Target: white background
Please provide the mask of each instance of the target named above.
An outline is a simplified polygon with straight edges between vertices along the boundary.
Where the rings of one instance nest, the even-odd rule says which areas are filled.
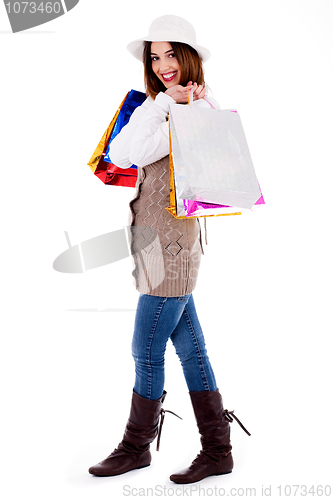
[[[134,488],[153,488],[157,497],[162,490],[169,497],[183,493],[168,479],[170,474],[190,464],[201,446],[180,364],[171,344],[167,347],[165,388],[168,393],[164,407],[182,415],[183,422],[167,413],[158,454],[152,444],[153,460],[150,467],[113,478],[97,478],[88,474],[88,467],[105,458],[120,442],[128,415],[135,371],[130,348],[138,294],[132,283],[130,259],[79,275],[56,273],[51,264],[67,246],[64,231],[68,231],[72,244],[127,226],[128,204],[134,192],[131,188],[105,186],[94,176],[86,164],[128,89],[144,90],[142,65],[125,50],[128,42],[147,34],[151,20],[162,14],[176,14],[187,18],[196,28],[198,43],[207,46],[213,55],[205,66],[206,80],[222,108],[236,108],[240,114],[266,205],[249,215],[208,219],[208,239],[194,296],[213,368],[226,408],[233,410],[253,435],[249,438],[235,422],[231,425],[235,468],[231,475],[208,478],[192,487],[191,496],[208,496],[214,488],[253,488],[262,497],[262,485],[278,498],[278,485],[332,485],[332,353],[330,339],[332,332],[332,245],[331,240],[333,68],[332,63],[332,2],[327,0],[244,0],[199,2],[82,1],[69,13],[45,25],[12,35],[4,6],[0,4],[1,96],[1,286],[2,290],[1,363],[1,487],[4,499],[109,499],[123,496],[125,484],[133,496],[150,492]]]

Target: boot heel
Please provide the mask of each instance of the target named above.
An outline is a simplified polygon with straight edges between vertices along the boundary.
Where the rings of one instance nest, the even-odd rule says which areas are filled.
[[[150,466],[151,464],[150,463],[145,465],[139,466],[135,469],[140,469]]]

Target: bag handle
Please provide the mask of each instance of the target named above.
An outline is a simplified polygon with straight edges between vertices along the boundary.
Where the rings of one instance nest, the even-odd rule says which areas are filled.
[[[205,95],[203,98],[208,104],[209,104],[212,109],[216,109],[215,107]]]
[[[193,87],[191,88],[190,89],[187,85],[187,93],[188,105],[194,104],[193,103]],[[202,99],[206,101],[210,106],[212,109],[216,109],[210,101],[205,95]]]
[[[193,87],[191,88],[189,88],[189,86],[186,87],[187,91],[187,95],[188,105],[191,105],[193,102]]]

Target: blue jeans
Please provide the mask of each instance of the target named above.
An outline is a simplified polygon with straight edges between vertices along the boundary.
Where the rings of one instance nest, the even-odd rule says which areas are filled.
[[[170,337],[180,361],[189,391],[216,391],[217,387],[214,375],[206,350],[204,336],[196,312],[192,294],[179,297],[163,297],[140,294],[135,320],[134,333],[132,343],[132,353],[135,363],[135,380],[134,391],[141,396],[154,401],[162,397],[164,385],[164,358],[167,341]]]

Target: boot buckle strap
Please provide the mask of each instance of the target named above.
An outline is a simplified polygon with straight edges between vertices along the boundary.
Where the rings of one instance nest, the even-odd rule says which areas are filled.
[[[252,435],[249,432],[240,421],[236,416],[234,413],[234,411],[228,411],[226,408],[224,411],[224,415],[229,422],[233,422],[233,419],[235,419],[243,430],[250,436]]]

